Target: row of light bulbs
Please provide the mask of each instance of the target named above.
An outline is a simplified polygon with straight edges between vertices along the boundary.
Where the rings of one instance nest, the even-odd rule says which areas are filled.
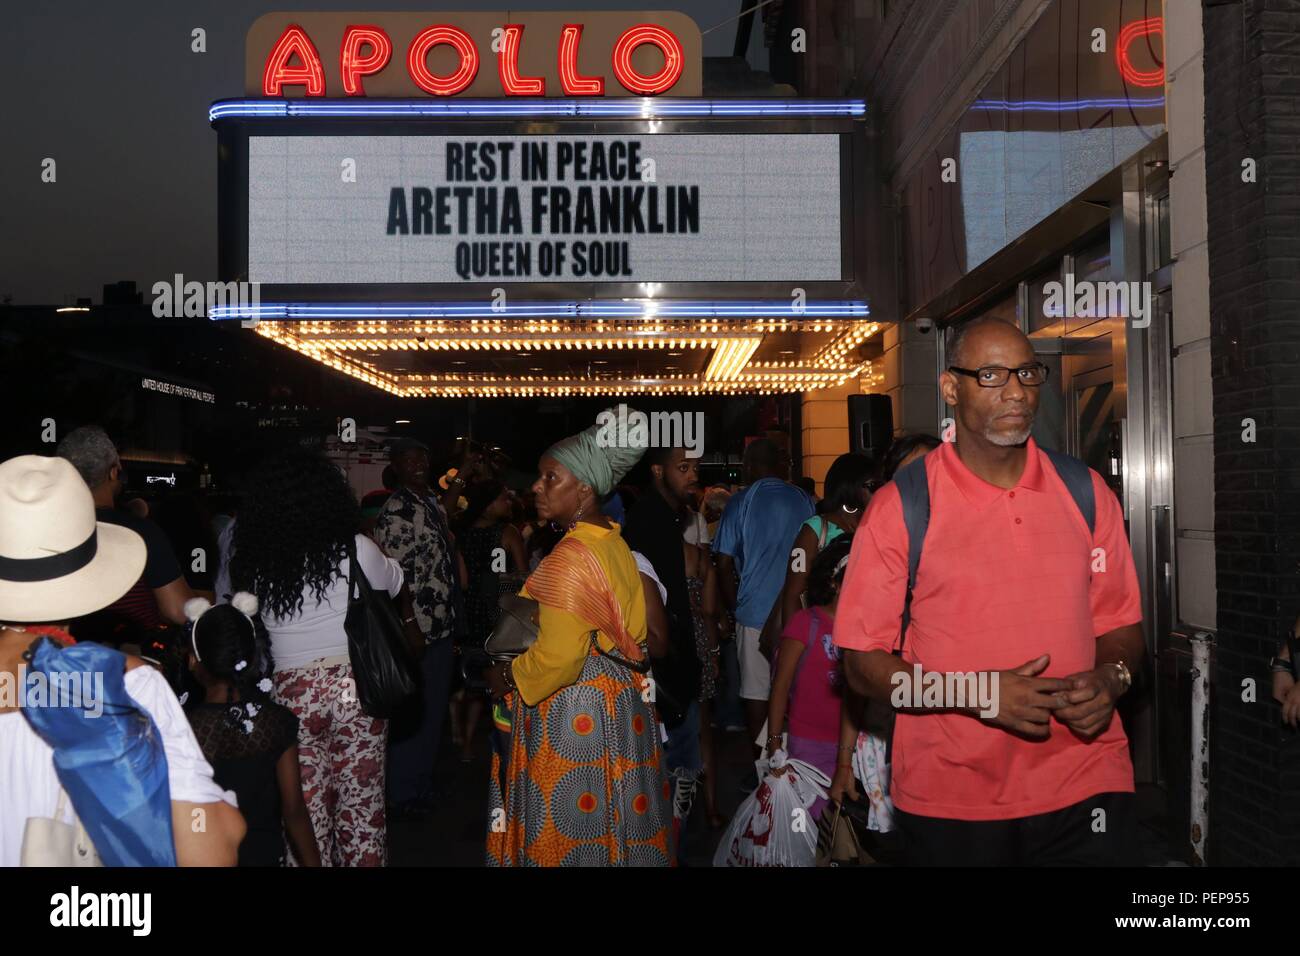
[[[361,319],[344,321],[322,320],[261,320],[291,329],[297,334],[307,336],[341,332],[384,335],[393,334],[419,335],[462,334],[467,326],[474,332],[492,334],[535,333],[617,329],[629,331],[644,330],[659,332],[678,329],[700,332],[740,331],[770,333],[791,331],[832,332],[858,324],[862,320],[842,319],[796,320],[784,319],[663,319],[652,322],[644,319],[616,320],[580,318],[561,321],[528,319],[485,320],[471,319],[426,321]]]
[[[666,380],[699,381],[697,373],[672,372],[636,373],[622,373],[615,371],[607,371],[579,378],[567,375],[528,374],[503,376],[488,373],[444,372],[426,374],[414,373],[401,375],[402,380],[413,385],[425,384],[438,385],[506,384],[516,382],[596,381],[613,382],[628,378]],[[728,381],[796,383],[822,383],[844,380],[857,374],[857,370],[824,371],[802,370],[773,371],[769,370],[753,371],[746,369]]]
[[[715,349],[723,343],[731,341],[748,341],[752,338],[736,333],[724,334],[724,337],[681,339],[619,338],[611,335],[601,338],[468,339],[437,339],[421,341],[417,339],[323,339],[303,336],[302,341],[323,349],[340,352],[373,351],[515,351],[623,349],[627,350],[704,348]]]
[[[870,362],[847,366],[848,354],[879,329],[877,323],[858,323],[815,359],[816,371],[800,363],[749,363],[762,338],[755,337],[710,339],[576,339],[512,340],[411,342],[408,348],[459,350],[568,350],[588,348],[710,348],[715,350],[703,382],[693,375],[656,376],[655,380],[684,379],[680,383],[619,386],[609,383],[540,378],[536,384],[531,376],[499,384],[481,378],[464,384],[417,385],[418,376],[400,377],[411,384],[400,384],[399,378],[344,358],[339,352],[369,347],[394,349],[393,341],[385,339],[366,340],[312,341],[298,334],[328,334],[331,322],[292,323],[260,322],[257,327],[259,334],[385,392],[401,396],[489,397],[534,396],[745,393],[762,395],[837,386],[871,368]],[[745,324],[751,330],[777,331],[790,325],[784,319]],[[369,323],[364,332],[379,333],[388,323]],[[815,329],[830,328],[831,323],[816,323]],[[559,323],[549,323],[549,330],[560,331]],[[765,370],[788,370],[773,375]],[[347,323],[349,330],[358,331],[355,324]],[[296,326],[293,333],[280,326]],[[700,322],[712,326],[733,324]],[[878,375],[867,379],[879,383]]]

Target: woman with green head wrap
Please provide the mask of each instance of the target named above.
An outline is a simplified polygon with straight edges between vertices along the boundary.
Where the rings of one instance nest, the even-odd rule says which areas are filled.
[[[598,424],[549,448],[540,458],[538,479],[533,486],[538,516],[569,530],[527,581],[521,593],[539,602],[539,632],[536,642],[521,656],[488,672],[489,686],[512,710],[511,739],[503,776],[501,755],[493,757],[488,865],[669,865],[671,814],[654,709],[647,691],[646,604],[640,573],[618,526],[600,512],[600,501],[641,457],[645,448],[615,444],[613,431]]]

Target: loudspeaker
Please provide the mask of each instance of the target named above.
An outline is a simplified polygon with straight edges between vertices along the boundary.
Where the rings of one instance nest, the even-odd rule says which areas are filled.
[[[870,456],[877,463],[881,462],[893,439],[892,402],[890,396],[879,394],[860,394],[847,396],[850,439],[850,451]]]

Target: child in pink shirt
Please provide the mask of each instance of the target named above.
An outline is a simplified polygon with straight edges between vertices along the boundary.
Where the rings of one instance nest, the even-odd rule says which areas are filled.
[[[787,749],[789,757],[809,763],[833,778],[836,770],[838,745],[841,731],[841,704],[844,687],[839,650],[832,641],[834,617],[851,543],[852,535],[844,535],[827,544],[817,555],[809,571],[806,608],[796,613],[788,622],[778,649],[769,704],[767,751],[771,756],[780,746],[782,728],[788,732]],[[826,801],[818,799],[809,810],[815,820]]]

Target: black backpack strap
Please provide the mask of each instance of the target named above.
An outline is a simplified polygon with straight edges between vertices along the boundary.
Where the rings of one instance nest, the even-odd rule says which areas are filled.
[[[1059,475],[1083,516],[1091,534],[1095,534],[1096,514],[1096,504],[1093,484],[1089,466],[1078,458],[1046,448],[1042,448]]]
[[[907,588],[902,612],[898,647],[895,653],[901,656],[903,646],[911,615],[910,610],[922,548],[927,531],[930,513],[930,504],[927,473],[925,461],[927,456],[922,456],[898,471],[893,480],[899,491],[904,521],[908,535],[909,547]]]

